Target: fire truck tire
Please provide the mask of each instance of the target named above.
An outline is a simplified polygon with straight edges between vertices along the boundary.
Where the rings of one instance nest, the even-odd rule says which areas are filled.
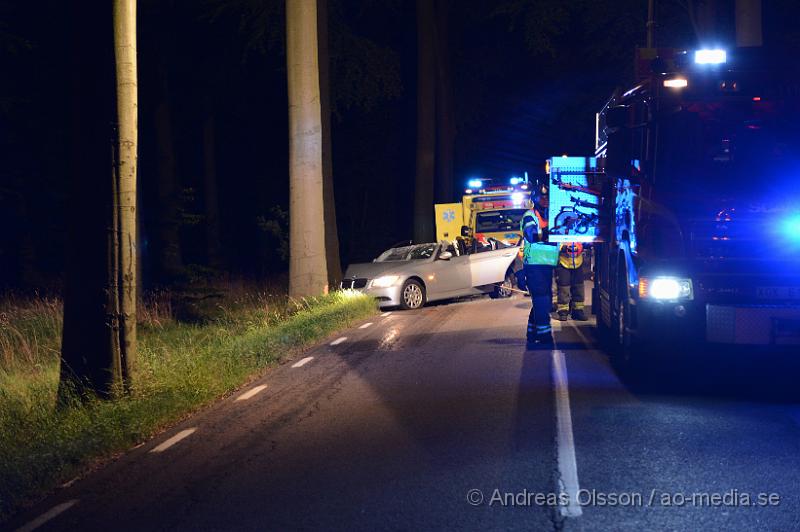
[[[622,289],[616,300],[616,306],[614,314],[610,333],[612,360],[615,366],[619,369],[626,371],[636,371],[642,369],[642,363],[641,350],[635,338],[630,331],[631,317],[631,310],[628,298],[628,294]]]

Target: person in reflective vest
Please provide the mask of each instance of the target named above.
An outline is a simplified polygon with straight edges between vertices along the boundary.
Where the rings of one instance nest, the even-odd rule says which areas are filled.
[[[584,258],[584,249],[583,244],[576,242],[565,242],[561,246],[558,263],[555,270],[557,287],[557,312],[559,321],[566,321],[571,313],[574,320],[581,321],[587,320],[584,308],[585,295],[583,266]]]
[[[534,199],[534,207],[524,214],[521,221],[521,231],[523,235],[523,265],[526,284],[532,300],[532,306],[527,325],[527,349],[553,346],[553,337],[550,322],[550,312],[552,296],[552,283],[553,271],[558,255],[558,245],[547,243],[547,229],[546,214],[547,202],[546,189],[536,192]]]

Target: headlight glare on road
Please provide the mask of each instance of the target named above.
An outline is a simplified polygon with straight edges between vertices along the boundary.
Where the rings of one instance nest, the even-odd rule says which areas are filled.
[[[399,280],[399,276],[395,275],[389,275],[376,278],[372,281],[371,286],[377,288],[384,288],[392,286]]]
[[[652,278],[641,278],[639,282],[639,297],[665,301],[684,299],[691,299],[693,295],[692,287],[692,283],[690,279],[671,277],[656,277]]]

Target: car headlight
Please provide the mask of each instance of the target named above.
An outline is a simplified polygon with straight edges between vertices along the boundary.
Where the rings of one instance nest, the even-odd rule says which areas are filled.
[[[392,286],[399,280],[399,276],[395,275],[389,275],[376,278],[372,281],[371,286],[377,288],[384,288]]]
[[[663,301],[683,299],[691,299],[693,295],[692,283],[691,279],[674,277],[662,276],[664,277],[640,278],[639,283],[639,294],[640,298],[644,298]]]

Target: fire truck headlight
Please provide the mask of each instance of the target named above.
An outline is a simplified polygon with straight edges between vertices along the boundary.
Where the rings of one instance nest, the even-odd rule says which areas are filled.
[[[671,277],[640,278],[639,285],[639,297],[643,298],[664,301],[672,301],[682,299],[691,299],[693,296],[693,292],[691,279]]]
[[[524,200],[524,194],[521,192],[513,192],[511,196],[514,205],[517,206],[522,204]]]
[[[667,79],[663,81],[663,86],[668,88],[679,89],[687,87],[688,83],[687,79],[683,78],[670,78],[672,79]]]
[[[700,65],[717,65],[726,63],[727,59],[727,54],[725,50],[719,49],[704,49],[702,50],[696,50],[694,54],[694,63]]]
[[[372,281],[371,286],[377,288],[386,288],[394,285],[399,280],[399,276],[395,275],[389,275],[376,278]]]

